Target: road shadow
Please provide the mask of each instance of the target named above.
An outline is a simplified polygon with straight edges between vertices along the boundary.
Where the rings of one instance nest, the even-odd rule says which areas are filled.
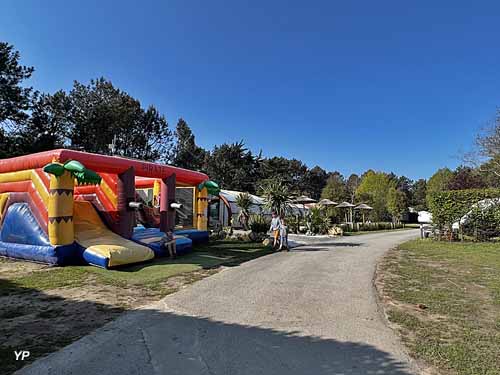
[[[21,374],[49,374],[74,374],[108,373],[145,374],[181,374],[185,375],[214,374],[248,375],[261,374],[283,375],[302,374],[326,375],[383,374],[410,375],[405,365],[392,357],[387,353],[369,345],[301,335],[297,332],[286,332],[258,327],[223,322],[201,317],[196,317],[149,309],[130,313],[107,326],[96,335],[86,337],[67,348],[25,369]]]
[[[322,243],[310,244],[302,244],[293,248],[292,247],[292,251],[327,251],[334,250],[340,247],[358,247],[364,244],[360,242],[346,242],[342,243],[336,242],[320,242]]]
[[[290,252],[316,252],[329,251],[333,249],[326,247],[311,247],[307,245],[301,245],[303,246],[298,246],[290,249]]]
[[[35,285],[28,285],[20,279],[0,279],[0,375],[10,374],[24,366],[20,374],[153,374],[212,375],[216,374],[249,375],[259,374],[286,375],[302,374],[327,375],[382,374],[409,375],[405,364],[395,359],[389,354],[370,345],[305,335],[291,330],[277,330],[264,327],[240,324],[164,311],[154,307],[131,311],[99,301],[82,300],[81,296],[77,298],[64,298],[38,290]],[[32,353],[27,361],[15,361],[15,350],[28,350]],[[31,361],[63,348],[69,346],[29,365]],[[39,283],[44,284],[43,271]]]

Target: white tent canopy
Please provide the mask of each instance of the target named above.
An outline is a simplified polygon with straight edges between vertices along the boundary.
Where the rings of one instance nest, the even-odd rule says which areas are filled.
[[[228,202],[231,208],[233,216],[233,222],[237,217],[240,211],[240,209],[236,202],[238,196],[241,192],[237,191],[227,190],[221,190],[219,194],[225,198]],[[251,199],[252,203],[249,210],[251,214],[267,214],[267,213],[264,207],[264,201],[261,197],[254,195],[250,194]]]
[[[224,196],[229,202],[236,202],[237,196],[243,192],[239,192],[241,191],[225,190],[224,189],[220,191],[220,195]],[[251,199],[253,204],[256,205],[264,205],[264,202],[265,203],[263,198],[256,195],[250,194]]]
[[[228,201],[232,211],[233,223],[236,224],[238,215],[240,211],[240,209],[236,202],[238,195],[243,192],[222,189],[219,194]],[[262,214],[267,216],[271,216],[271,211],[265,207],[265,202],[264,198],[256,195],[250,194],[252,204],[249,210],[251,214]],[[292,203],[289,205],[291,210],[290,214],[295,215],[299,214],[303,214],[308,211],[307,205],[305,207],[301,204]],[[224,210],[223,205],[222,204],[220,210]],[[220,217],[225,217],[224,213]],[[228,225],[225,222],[224,225]]]

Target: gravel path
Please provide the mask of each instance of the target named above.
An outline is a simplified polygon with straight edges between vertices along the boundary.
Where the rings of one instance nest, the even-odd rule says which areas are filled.
[[[240,266],[227,269],[167,297],[156,304],[125,315],[92,334],[20,371],[24,374],[178,374],[184,375],[205,374],[227,375],[290,374],[320,375],[325,374],[416,374],[415,369],[394,333],[386,326],[378,307],[372,280],[377,260],[391,247],[417,236],[419,231],[409,230],[328,240],[321,244],[299,247],[288,253],[278,253],[245,263]]]

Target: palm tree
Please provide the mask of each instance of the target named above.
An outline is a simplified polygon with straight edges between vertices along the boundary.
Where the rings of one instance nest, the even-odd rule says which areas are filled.
[[[261,194],[265,201],[265,207],[283,217],[288,213],[290,209],[290,205],[291,201],[290,192],[287,186],[280,180],[269,180],[265,185],[261,187]]]
[[[240,210],[238,217],[239,222],[241,223],[245,230],[248,230],[248,223],[250,215],[250,211],[249,211],[252,204],[253,204],[252,199],[250,194],[245,192],[246,193],[240,193],[236,198],[235,203],[239,206]]]
[[[320,206],[311,207],[309,211],[308,220],[308,227],[313,233],[318,234],[327,234],[331,226],[331,221],[329,217],[324,213],[323,206],[319,205]]]

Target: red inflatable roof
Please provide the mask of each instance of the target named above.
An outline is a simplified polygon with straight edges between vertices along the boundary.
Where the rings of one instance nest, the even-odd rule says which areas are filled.
[[[206,174],[177,167],[115,156],[109,156],[65,149],[57,149],[18,157],[0,160],[0,173],[12,172],[16,171],[43,168],[45,165],[54,161],[64,162],[68,160],[76,160],[82,163],[85,167],[98,172],[105,173],[120,174],[133,166],[136,176],[156,178],[165,178],[175,173],[177,182],[192,185],[197,185],[209,178]]]

